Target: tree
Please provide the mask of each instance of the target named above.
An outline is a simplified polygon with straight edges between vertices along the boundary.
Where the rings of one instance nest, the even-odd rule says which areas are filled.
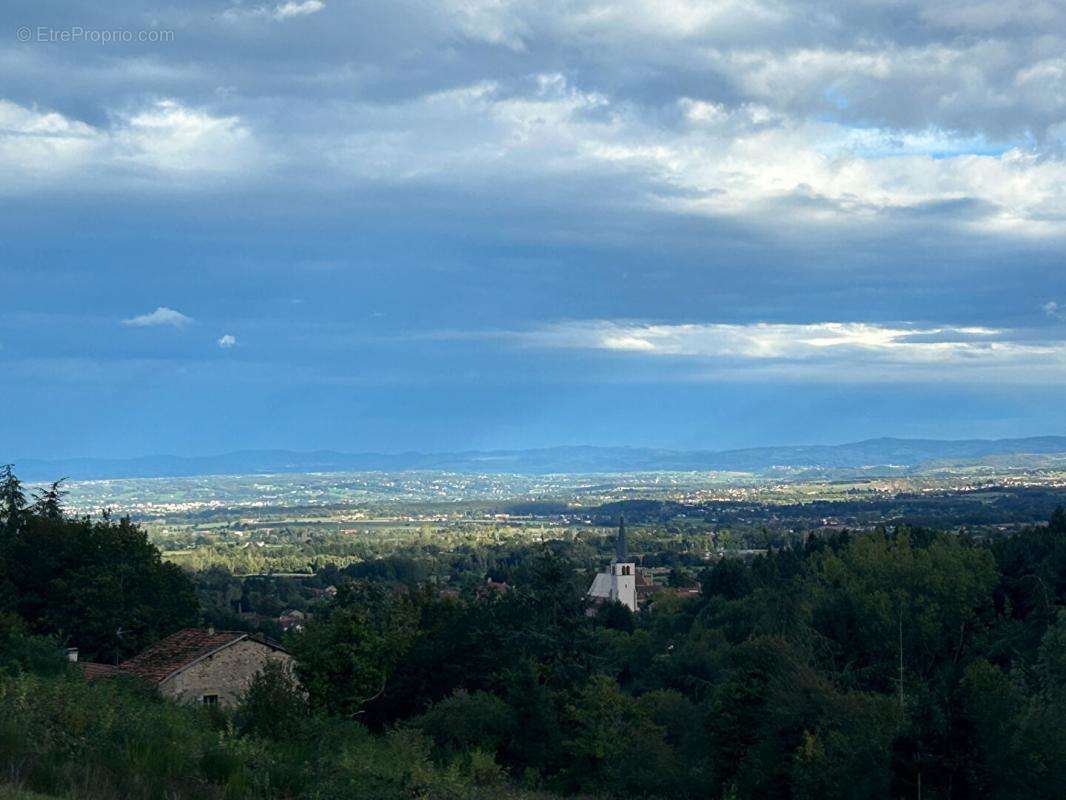
[[[1025,779],[1026,797],[1051,799],[1066,797],[1066,737],[1062,733],[1063,719],[1066,719],[1066,610],[1060,608],[1055,623],[1047,629],[1037,654],[1031,695],[1020,717],[1015,749]]]
[[[733,649],[731,671],[715,690],[708,722],[710,737],[710,768],[721,785],[734,787],[739,797],[788,798],[872,798],[889,796],[891,742],[897,723],[891,699],[873,693],[840,691],[794,644],[777,637],[758,637]]]
[[[742,560],[730,558],[721,558],[711,567],[703,571],[700,576],[701,593],[706,597],[720,596],[728,600],[735,600],[746,596],[752,592],[755,586],[750,569]]]
[[[612,601],[601,604],[596,615],[597,622],[607,628],[631,633],[635,628],[635,617],[632,611],[625,605],[618,601]]]
[[[989,603],[996,580],[995,562],[987,549],[972,547],[953,537],[941,534],[926,547],[913,547],[907,534],[891,538],[881,533],[859,537],[838,553],[824,553],[816,558],[808,592],[813,601],[813,626],[830,643],[836,654],[836,666],[847,665],[857,687],[900,692],[899,663],[902,652],[905,674],[926,680],[943,665],[955,662],[978,627],[978,608]]]
[[[568,731],[571,735],[563,743],[567,758],[567,771],[574,788],[588,792],[604,791],[615,796],[675,796],[678,792],[682,770],[676,755],[666,742],[664,728],[656,725],[633,698],[623,693],[614,681],[606,676],[599,675],[592,678],[581,690],[576,700],[568,709]]]
[[[34,513],[24,511],[17,533],[6,549],[8,578],[14,592],[14,608],[35,633],[56,635],[65,642],[78,647],[87,658],[112,662],[128,657],[175,630],[197,624],[200,607],[191,580],[177,566],[163,561],[158,549],[148,541],[147,534],[128,519],[95,521]]]
[[[976,796],[1009,797],[1020,789],[1017,758],[1014,747],[1019,725],[1018,717],[1025,702],[1024,686],[1020,685],[1002,670],[984,658],[978,658],[967,667],[960,684],[961,717],[962,725],[959,735],[966,738],[969,751],[965,764],[965,778]]]
[[[21,524],[24,510],[26,506],[25,494],[22,488],[21,483],[14,473],[12,464],[5,464],[0,469],[0,517],[2,517],[3,529],[8,540],[16,533]]]
[[[458,689],[454,694],[433,705],[422,715],[414,719],[411,724],[433,739],[439,752],[448,761],[464,752],[475,749],[495,755],[499,754],[514,732],[516,724],[524,724],[516,720],[507,704],[498,696],[482,691],[469,692]]]
[[[62,478],[51,483],[48,489],[37,490],[34,495],[34,503],[31,510],[33,514],[53,520],[60,520],[63,516],[63,511],[61,505],[62,497],[68,493],[60,487],[67,478]]]
[[[309,623],[302,635],[295,642],[294,652],[297,659],[297,675],[308,692],[312,707],[352,717],[361,714],[368,703],[386,691],[391,676],[410,647],[417,631],[416,608],[405,592],[393,591],[364,580],[340,587],[335,600]]]
[[[561,747],[563,732],[559,711],[558,696],[549,689],[540,668],[531,661],[526,661],[504,675],[505,699],[519,723],[513,730],[504,748],[504,760],[516,769],[531,770],[535,773],[542,774],[554,771],[562,760]]]
[[[999,579],[995,594],[996,605],[1012,619],[1022,624],[1027,649],[1038,647],[1046,629],[1054,623],[1058,608],[1066,604],[1066,512],[1060,506],[1052,515],[1048,525],[1029,528],[1015,535],[998,539],[992,546],[999,572]]]
[[[239,730],[245,734],[251,734],[278,741],[295,738],[299,734],[308,715],[307,703],[302,691],[281,661],[271,660],[253,678],[238,707],[236,717]]]

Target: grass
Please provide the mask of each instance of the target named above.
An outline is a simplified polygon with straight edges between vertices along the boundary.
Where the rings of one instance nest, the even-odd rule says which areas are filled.
[[[45,795],[17,788],[10,785],[0,785],[0,800],[60,800],[55,796]]]

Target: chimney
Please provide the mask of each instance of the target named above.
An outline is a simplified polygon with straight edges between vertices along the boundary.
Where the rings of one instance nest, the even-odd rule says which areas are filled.
[[[79,649],[75,647],[71,647],[66,649],[66,657],[69,662],[77,662],[79,657]]]

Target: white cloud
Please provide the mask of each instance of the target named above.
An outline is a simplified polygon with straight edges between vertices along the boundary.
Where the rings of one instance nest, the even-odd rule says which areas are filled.
[[[1055,380],[1066,380],[1066,340],[1037,340],[1023,331],[978,327],[894,325],[857,322],[828,322],[805,324],[686,324],[616,323],[599,320],[557,323],[533,331],[510,334],[518,342],[532,347],[596,350],[694,362],[738,370],[748,374],[759,371],[810,378],[895,380],[967,378],[986,379],[993,373],[1013,378],[1032,378],[1034,369],[1050,370]]]
[[[34,185],[31,174],[36,175],[36,182],[46,182],[52,177],[83,166],[100,150],[100,132],[88,124],[67,118],[61,114],[22,106],[0,99],[0,173],[9,189],[19,184],[26,186]]]
[[[230,334],[225,334],[217,340],[218,346],[223,349],[228,349],[236,346],[237,342],[236,337]]]
[[[137,184],[155,187],[161,174],[176,182],[165,186],[169,190],[190,180],[210,183],[216,178],[248,173],[252,163],[261,168],[267,161],[248,129],[238,117],[213,115],[206,110],[191,108],[175,100],[160,100],[132,111],[113,114],[110,127],[96,127],[52,111],[43,111],[0,100],[0,178],[0,193],[59,185],[66,189],[90,186],[95,189]],[[109,179],[101,182],[101,174]]]
[[[321,0],[303,0],[303,2],[292,2],[291,0],[275,7],[273,14],[274,18],[280,20],[317,13],[325,8],[325,3]]]
[[[520,4],[509,0],[449,0],[447,7],[461,33],[471,39],[503,46],[517,52],[526,51],[526,45],[523,38],[531,32],[529,28],[520,18],[521,9]]]
[[[1049,301],[1043,304],[1042,309],[1046,316],[1055,319],[1066,319],[1066,309],[1064,309],[1055,301]]]
[[[281,163],[295,179],[324,187],[379,182],[440,182],[474,194],[481,185],[520,191],[536,180],[624,179],[624,202],[687,215],[727,216],[771,224],[876,224],[880,217],[907,215],[970,232],[1066,236],[1066,123],[1061,3],[902,1],[888,11],[842,3],[649,0],[547,4],[530,0],[449,0],[414,19],[402,0],[382,11],[382,29],[403,31],[403,47],[367,49],[366,63],[337,54],[336,42],[285,36],[277,71],[255,81],[261,66],[236,49],[217,72],[188,72],[189,96],[214,97],[218,107],[203,108],[181,99],[182,76],[160,72],[148,59],[128,64],[137,89],[122,97],[146,97],[142,84],[169,87],[162,99],[133,107],[103,106],[111,122],[91,124],[48,110],[0,102],[0,191],[136,185],[165,190],[259,180]],[[324,0],[235,4],[221,16],[227,19],[289,20],[323,12]],[[502,60],[486,56],[485,41],[515,51]],[[217,75],[244,75],[249,81],[228,80],[220,95]],[[358,10],[333,3],[331,14],[358,14]],[[966,210],[938,218],[934,212],[945,206]],[[958,36],[957,30],[989,32],[980,36]],[[117,83],[119,69],[104,77]]]
[[[121,124],[110,134],[117,160],[126,161],[168,173],[221,173],[238,171],[254,158],[254,145],[249,131],[235,116],[215,116],[201,110],[191,109],[173,100],[163,100],[119,119]]]
[[[124,325],[138,327],[163,326],[169,326],[180,328],[192,323],[193,319],[171,308],[160,306],[152,312],[130,318],[122,321]]]
[[[276,21],[282,21],[294,18],[312,15],[321,11],[327,6],[324,0],[288,0],[273,6],[264,5],[248,7],[237,5],[225,10],[221,15],[222,19],[232,23],[244,19],[270,19]]]
[[[966,205],[966,212],[936,223],[971,231],[1017,235],[1066,235],[1066,159],[1018,145],[999,152],[988,140],[933,128],[899,131],[800,119],[758,102],[732,106],[682,96],[672,104],[673,125],[665,126],[639,105],[580,88],[560,74],[545,73],[526,92],[514,93],[489,80],[386,105],[368,102],[327,109],[319,129],[290,137],[260,140],[239,115],[215,113],[168,99],[112,115],[110,127],[95,127],[61,114],[0,102],[0,192],[32,191],[44,186],[168,189],[220,186],[223,181],[256,182],[286,160],[303,166],[301,173],[316,182],[421,182],[471,185],[583,176],[624,177],[632,188],[624,202],[673,212],[782,222],[777,204],[789,203],[789,224],[825,224],[875,220],[878,216],[953,204]]]
[[[725,215],[762,221],[817,224],[875,220],[878,216],[953,204],[966,205],[966,212],[938,223],[970,231],[1033,235],[1066,235],[1066,161],[1016,146],[1001,152],[980,137],[965,138],[937,129],[903,132],[870,128],[857,129],[833,122],[798,120],[760,103],[734,107],[683,97],[673,105],[681,125],[664,126],[639,106],[577,88],[560,74],[543,74],[530,92],[516,95],[489,81],[437,93],[385,108],[376,104],[350,107],[351,129],[359,131],[336,140],[323,139],[320,148],[340,171],[364,180],[490,182],[504,174],[511,180],[552,176],[628,176],[644,193],[625,200],[683,214]],[[789,217],[783,221],[775,204],[789,203]]]

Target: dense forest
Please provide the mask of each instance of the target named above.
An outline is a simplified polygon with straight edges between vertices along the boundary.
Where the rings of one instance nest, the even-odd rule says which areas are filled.
[[[803,538],[748,560],[726,558],[707,563],[699,573],[699,596],[666,596],[634,615],[622,605],[588,606],[586,564],[566,541],[510,549],[502,560],[468,556],[462,591],[441,592],[404,561],[377,560],[328,574],[334,596],[300,595],[314,615],[285,642],[296,658],[299,687],[274,670],[261,674],[235,712],[177,706],[127,679],[87,683],[61,657],[61,647],[76,646],[89,658],[112,662],[219,610],[204,609],[194,576],[168,563],[130,520],[72,518],[62,513],[60,484],[29,498],[9,469],[0,475],[0,780],[61,797],[110,798],[589,797],[764,798],[1062,798],[1066,789],[1066,512],[1015,534],[979,540],[912,526]],[[507,589],[485,586],[502,568]],[[224,576],[215,575],[219,594],[228,591]]]

